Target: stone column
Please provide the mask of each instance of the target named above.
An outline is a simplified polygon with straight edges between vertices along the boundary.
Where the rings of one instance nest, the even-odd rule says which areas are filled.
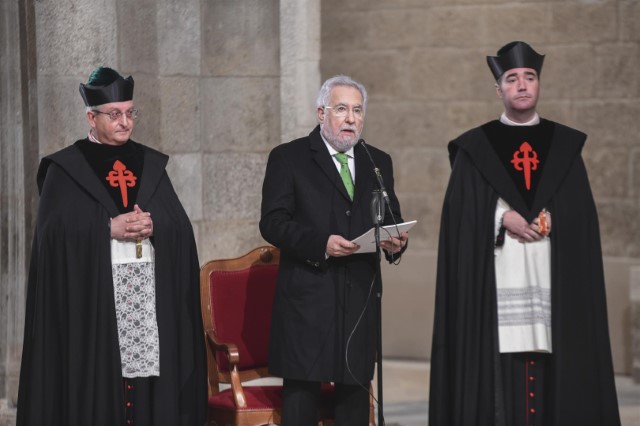
[[[0,63],[0,304],[0,425],[13,425],[15,421],[15,407],[17,402],[18,384],[23,337],[27,270],[33,230],[33,213],[36,204],[35,173],[37,162],[37,124],[35,70],[35,48],[32,0],[22,0],[15,2],[1,2],[0,7],[0,40],[5,41],[1,47],[2,59]]]
[[[280,0],[280,54],[281,142],[286,142],[307,135],[316,124],[315,111],[315,102],[317,93],[321,84],[319,64],[320,56],[320,0],[310,0],[302,2],[295,0]]]

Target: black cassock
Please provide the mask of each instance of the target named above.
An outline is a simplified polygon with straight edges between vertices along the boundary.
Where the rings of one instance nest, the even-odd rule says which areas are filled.
[[[17,425],[98,425],[109,426],[125,424],[123,387],[112,275],[109,220],[119,214],[117,207],[79,149],[73,145],[43,159],[38,172],[38,183],[41,195],[33,244],[28,285],[24,342],[18,402]],[[137,145],[144,154],[144,168],[136,201],[143,210],[151,212],[154,225],[156,308],[160,349],[160,376],[154,379],[149,398],[154,425],[203,425],[206,407],[206,377],[199,297],[199,263],[191,224],[171,184],[165,168],[169,157],[142,145]]]
[[[597,214],[581,152],[586,135],[557,123],[552,123],[554,127],[552,141],[531,208],[526,204],[481,128],[472,129],[449,144],[452,171],[444,202],[440,232],[431,369],[429,420],[430,426],[509,426],[506,416],[497,332],[497,309],[494,264],[494,217],[498,197],[503,199],[530,223],[544,207],[552,213],[551,253],[552,353],[547,364],[545,400],[545,426],[585,426],[620,425],[609,340],[601,248]]]

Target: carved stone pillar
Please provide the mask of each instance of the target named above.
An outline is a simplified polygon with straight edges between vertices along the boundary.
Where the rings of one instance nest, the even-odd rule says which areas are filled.
[[[1,2],[0,7],[0,52],[2,59],[0,63],[0,425],[14,425],[23,335],[27,271],[36,204],[35,176],[38,152],[36,125],[35,51],[32,0],[20,0],[15,2]]]
[[[316,96],[321,84],[319,64],[320,58],[320,0],[310,0],[302,2],[295,0],[280,0],[280,76],[281,142],[287,142],[306,135],[316,126],[315,106]]]

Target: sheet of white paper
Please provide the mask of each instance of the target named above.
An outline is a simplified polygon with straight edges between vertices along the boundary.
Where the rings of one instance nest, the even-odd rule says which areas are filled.
[[[352,242],[360,245],[360,249],[355,253],[368,253],[376,251],[375,236],[375,228],[371,228],[370,230],[353,240]],[[391,225],[383,226],[380,231],[380,239],[383,241],[393,236],[397,237],[399,232],[405,232],[412,228],[417,223],[416,219],[412,221],[397,224],[397,231],[396,229],[396,225]]]

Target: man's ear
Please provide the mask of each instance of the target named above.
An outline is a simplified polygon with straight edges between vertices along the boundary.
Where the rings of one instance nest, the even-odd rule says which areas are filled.
[[[91,112],[92,111],[87,111],[86,114],[87,119],[90,125],[90,127],[95,128],[95,113]]]
[[[318,107],[317,110],[317,115],[318,121],[319,123],[323,123],[325,118],[325,109],[321,107]]]

